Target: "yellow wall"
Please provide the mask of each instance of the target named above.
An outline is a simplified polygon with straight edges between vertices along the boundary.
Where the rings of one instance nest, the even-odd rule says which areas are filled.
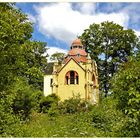
[[[58,91],[57,95],[61,98],[62,101],[69,98],[73,96],[73,94],[80,94],[81,99],[82,98],[85,98],[85,86],[84,88],[85,82],[85,73],[83,69],[78,65],[76,63],[72,58],[67,65],[59,72],[58,77]],[[79,82],[78,86],[76,83],[75,85],[73,84],[66,85],[65,82],[65,76],[68,71],[76,71],[78,73],[79,77]]]
[[[95,63],[90,60],[89,59],[88,63],[82,63],[78,64],[72,59],[60,69],[60,67],[58,63],[55,63],[54,65],[53,72],[54,70],[53,75],[46,75],[44,78],[44,92],[45,96],[49,95],[53,93],[59,96],[61,100],[62,101],[63,101],[72,97],[73,97],[73,93],[74,95],[78,95],[79,94],[81,98],[86,99],[87,99],[93,103],[98,103],[99,101],[99,92],[98,77],[96,68]],[[78,73],[79,79],[79,84],[68,84],[68,86],[65,82],[65,79],[66,73],[69,71],[75,71]],[[95,75],[96,86],[97,87],[93,86],[93,80],[92,76]],[[53,78],[53,87],[54,88],[50,87],[50,79]],[[55,72],[57,71],[58,73]]]

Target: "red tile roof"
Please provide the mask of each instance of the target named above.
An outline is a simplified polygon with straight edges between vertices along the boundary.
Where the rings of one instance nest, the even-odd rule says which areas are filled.
[[[83,56],[77,57],[79,56],[69,56],[71,57],[66,57],[64,61],[66,63],[72,58],[77,62],[87,62],[87,58]]]
[[[68,55],[78,55],[79,54],[83,56],[87,56],[87,54],[84,49],[76,48],[71,49],[68,53]]]
[[[68,52],[68,54],[65,59],[64,62],[66,63],[67,62],[72,58],[77,62],[87,62],[87,54],[84,48],[83,47],[82,43],[81,43],[80,39],[75,39],[77,40],[74,40],[71,46],[72,46],[72,49]],[[73,48],[75,46],[77,46],[77,48]],[[80,47],[81,45],[81,49]]]
[[[75,39],[72,44],[71,46],[83,46],[80,39]]]

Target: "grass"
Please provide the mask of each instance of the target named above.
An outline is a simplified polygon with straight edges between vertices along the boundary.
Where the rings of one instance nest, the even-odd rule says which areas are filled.
[[[23,123],[23,127],[20,128],[20,130],[21,134],[18,134],[17,137],[34,137],[32,138],[47,137],[52,138],[59,137],[70,138],[75,137],[73,138],[80,137],[88,137],[92,138],[97,137],[119,137],[123,136],[122,130],[123,131],[125,130],[123,129],[122,129],[124,125],[127,121],[127,117],[126,117],[119,111],[115,109],[115,103],[111,100],[105,100],[103,103],[98,106],[93,106],[91,110],[77,112],[73,114],[58,114],[54,117],[50,117],[50,115],[46,113],[35,113],[37,112],[32,113],[29,122]]]
[[[46,114],[39,113],[35,113],[33,114],[30,122],[25,124],[23,127],[24,133],[23,132],[23,137],[98,137],[93,133],[95,130],[95,129],[92,125],[90,119],[90,117],[86,119],[87,115],[88,114],[84,115],[86,113],[72,114],[64,115],[60,115],[56,117],[50,117]]]

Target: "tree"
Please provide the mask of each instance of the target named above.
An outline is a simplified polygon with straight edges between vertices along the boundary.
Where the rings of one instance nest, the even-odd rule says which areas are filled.
[[[46,65],[46,56],[44,56],[45,49],[46,43],[31,40],[33,30],[32,23],[28,19],[27,15],[26,15],[16,8],[15,9],[14,4],[8,3],[0,3],[0,67],[1,65],[0,72],[0,128],[0,136],[12,136],[16,133],[17,135],[16,128],[21,126],[20,120],[18,114],[22,111],[25,118],[29,115],[31,111],[38,101],[40,97],[42,92],[37,89],[42,89],[43,79],[43,71]],[[17,81],[17,79],[22,79],[21,81]],[[35,102],[32,101],[35,100]]]
[[[38,110],[39,112],[39,103],[41,99],[43,96],[43,95],[42,91],[39,90],[35,88],[31,85],[30,86],[24,78],[17,78],[16,83],[15,81],[11,87],[10,86],[10,91],[14,96],[12,105],[13,113],[18,116],[20,117],[20,119],[26,120],[30,115],[32,110],[36,110],[36,111]]]
[[[98,66],[99,74],[100,88],[105,92],[105,96],[107,96],[110,87],[109,82],[114,73],[118,71],[118,66],[123,62],[127,62],[129,56],[133,55],[134,51],[134,48],[137,48],[139,45],[138,39],[133,30],[129,29],[125,29],[121,26],[112,22],[104,22],[100,24],[93,24],[89,26],[89,29],[86,29],[82,35],[80,37],[83,43],[86,47],[86,51],[90,53],[91,57],[91,58],[96,60]]]
[[[114,75],[112,81],[111,79],[112,87],[112,91],[114,98],[118,100],[117,105],[118,109],[122,110],[122,112],[128,116],[129,116],[130,120],[128,126],[127,126],[128,131],[132,130],[133,128],[133,136],[140,136],[140,98],[140,55],[137,55],[137,57],[130,57],[129,61],[128,62],[123,64],[120,69],[119,72]]]
[[[47,63],[46,56],[44,54],[46,51],[46,43],[42,42],[34,41],[27,40],[24,44],[21,45],[21,55],[19,60],[18,67],[19,71],[18,72],[18,76],[20,76],[25,77],[30,85],[32,84],[36,88],[43,89],[43,70],[44,72],[46,65],[47,67]]]
[[[18,10],[13,7],[14,4],[8,3],[0,3],[0,63],[1,67],[0,72],[0,91],[1,91],[11,83],[13,82],[18,70],[16,67],[17,60],[18,60],[21,54],[20,51],[20,46],[26,41],[30,39],[31,38],[31,34],[33,30],[32,28],[32,24],[28,21],[28,19],[26,15],[21,13],[22,12]]]
[[[50,59],[52,60],[56,60],[57,58],[58,62],[62,62],[64,58],[65,54],[63,53],[55,52],[57,53],[52,54]]]
[[[46,58],[47,57],[43,55],[46,51],[46,43],[31,40],[33,30],[31,21],[30,23],[27,16],[28,15],[23,14],[20,10],[14,8],[14,4],[8,3],[2,3],[0,7],[0,58],[0,62],[1,66],[0,73],[0,88],[1,92],[3,90],[12,83],[13,83],[17,76],[25,77],[27,80],[29,84],[33,84],[35,87],[39,87],[41,90],[43,86],[43,71],[45,68],[47,63]]]

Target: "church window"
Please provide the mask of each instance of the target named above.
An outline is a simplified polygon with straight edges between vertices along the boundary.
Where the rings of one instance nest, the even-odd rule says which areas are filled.
[[[70,84],[74,84],[75,80],[74,75],[74,71],[70,71]]]
[[[68,73],[67,71],[65,78],[65,82],[67,85],[70,84],[79,84],[79,77],[77,72],[75,71],[69,71]]]

